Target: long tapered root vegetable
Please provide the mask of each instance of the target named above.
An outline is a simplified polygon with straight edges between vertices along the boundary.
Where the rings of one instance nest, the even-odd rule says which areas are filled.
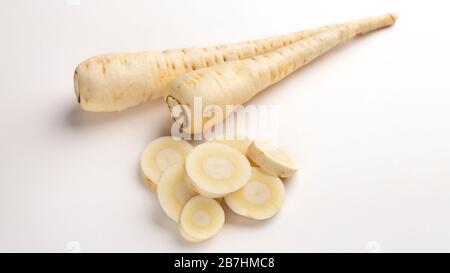
[[[198,195],[190,199],[186,204],[182,210],[179,223],[179,229],[182,236],[187,240],[193,242],[200,242],[209,239],[220,231],[224,224],[225,218],[223,209],[217,201],[211,198]]]
[[[254,219],[262,220],[270,218],[278,212],[283,203],[285,192],[284,186],[281,180],[275,176],[267,173],[260,168],[252,168],[252,174],[249,180],[243,188],[226,196],[225,199],[226,204],[235,212],[240,215]]]
[[[140,167],[145,179],[146,184],[152,189],[154,190],[162,172],[171,166],[180,163],[184,163],[188,153],[192,150],[193,146],[185,141],[175,139],[169,136],[165,136],[154,140],[147,145],[141,156]]]
[[[181,105],[184,124],[184,130],[193,134],[200,133],[222,120],[230,113],[229,108],[241,105],[269,86],[279,81],[306,64],[333,48],[355,36],[393,25],[397,17],[394,13],[381,16],[367,18],[350,22],[329,30],[323,31],[292,44],[266,54],[256,56],[248,59],[233,61],[187,73],[173,80],[170,84],[165,100],[170,109],[176,106]],[[208,117],[202,114],[206,108],[212,105],[221,109],[222,116],[212,115]],[[195,98],[201,98],[202,108],[194,110]],[[195,111],[200,111],[201,119],[197,118]]]
[[[186,159],[185,168],[185,179],[202,195],[214,198],[221,197],[239,189],[244,186],[250,176],[251,172],[250,164],[246,157],[238,151],[224,144],[211,142],[206,142],[195,147],[189,154]]]
[[[77,101],[84,110],[98,112],[120,111],[140,104],[147,101],[163,97],[168,84],[172,79],[179,75],[202,68],[215,65],[229,61],[243,59],[266,53],[293,43],[322,31],[335,28],[336,24],[323,27],[293,33],[276,37],[203,48],[190,48],[170,50],[159,52],[122,53],[96,56],[84,61],[77,66],[74,73],[74,84]]]
[[[170,218],[176,222],[178,222],[183,208],[187,201],[197,194],[193,188],[183,179],[184,175],[184,164],[180,163],[170,167],[163,172],[160,177],[157,184],[157,195],[159,203],[166,215]]]
[[[269,142],[260,140],[255,140],[250,146],[248,150],[248,155],[251,160],[261,167],[267,172],[271,174],[275,175],[279,177],[285,178],[293,176],[299,168],[297,161],[286,151],[274,145]]]

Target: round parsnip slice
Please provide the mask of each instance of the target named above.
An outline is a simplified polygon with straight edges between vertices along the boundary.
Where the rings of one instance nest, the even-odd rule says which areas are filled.
[[[281,207],[284,199],[285,191],[283,183],[279,178],[264,171],[260,168],[252,168],[252,174],[247,184],[241,189],[226,196],[225,199],[226,204],[236,213],[240,215],[254,219],[261,220],[267,219],[275,215]]]
[[[156,188],[156,184],[162,172],[171,166],[180,163],[184,163],[187,154],[192,150],[193,146],[187,142],[182,140],[176,140],[170,136],[166,136],[155,139],[147,145],[141,156],[141,160],[140,164],[142,172],[144,175],[146,184],[152,188]]]
[[[294,158],[288,153],[284,150],[277,147],[269,142],[260,140],[255,140],[250,146],[248,150],[248,154],[249,158],[259,166],[269,173],[280,177],[285,178],[293,176],[295,172],[299,169],[298,164]]]
[[[222,197],[230,193],[239,189],[244,186],[251,174],[251,169],[250,164],[246,157],[235,149],[220,143],[210,142],[206,142],[195,147],[189,154],[186,159],[185,168],[185,179],[202,195],[213,198]]]
[[[187,201],[197,194],[191,186],[183,180],[184,172],[184,164],[178,163],[166,169],[161,175],[158,181],[157,186],[157,195],[159,203],[163,210],[170,218],[176,222],[178,222],[183,208]]]
[[[182,236],[187,240],[193,242],[200,242],[209,239],[220,231],[224,224],[225,218],[223,209],[217,201],[214,199],[198,195],[189,200],[184,207],[181,213],[179,225],[179,229]]]

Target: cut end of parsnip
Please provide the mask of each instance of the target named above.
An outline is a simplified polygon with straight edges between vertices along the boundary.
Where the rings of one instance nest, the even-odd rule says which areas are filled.
[[[269,142],[260,140],[255,140],[250,146],[248,150],[248,157],[267,172],[271,174],[275,175],[279,177],[285,178],[293,176],[298,169],[299,169],[297,161],[288,153],[284,150],[274,145]]]
[[[183,208],[180,216],[179,229],[182,237],[191,242],[200,242],[209,239],[219,232],[224,225],[225,217],[223,209],[216,200],[206,197],[198,195],[190,199]]]
[[[252,168],[252,173],[250,179],[243,188],[230,194],[225,197],[226,204],[236,213],[240,215],[254,219],[261,220],[270,218],[278,212],[283,203],[285,192],[284,186],[282,182],[279,178],[264,171],[260,168]]]
[[[184,163],[188,153],[192,150],[193,146],[187,142],[182,140],[177,140],[169,136],[165,136],[157,139],[148,144],[141,156],[141,161],[140,163],[141,169],[146,179],[150,181],[145,184],[150,184],[152,183],[156,185],[160,177],[161,173],[171,166],[177,164]]]
[[[185,182],[183,178],[184,174],[184,164],[180,163],[172,166],[165,170],[161,175],[158,181],[156,190],[159,203],[167,216],[176,222],[178,222],[183,208],[187,201],[197,194],[191,186]]]
[[[78,81],[77,70],[75,70],[74,75],[74,89],[78,104],[79,103],[81,102],[80,97],[79,86]]]
[[[172,115],[177,115],[172,118],[180,125],[188,124],[189,122],[189,118],[186,112],[186,106],[172,96],[168,96],[164,99]]]
[[[220,143],[208,142],[199,145],[192,150],[186,158],[185,169],[185,177],[190,184],[202,195],[214,198],[218,197],[222,197],[244,186],[251,174],[250,164],[246,157],[235,149]]]

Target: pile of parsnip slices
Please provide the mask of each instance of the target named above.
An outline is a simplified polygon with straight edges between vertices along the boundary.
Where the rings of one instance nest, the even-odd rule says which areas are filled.
[[[225,223],[225,214],[222,206],[226,204],[234,212],[242,216],[259,220],[269,219],[278,212],[283,203],[285,192],[284,185],[280,178],[286,178],[292,176],[299,168],[295,159],[285,151],[266,141],[258,140],[253,141],[244,138],[228,139],[217,139],[205,142],[195,147],[185,141],[166,136],[157,139],[148,144],[141,157],[141,168],[146,184],[157,193],[158,201],[166,215],[178,224],[179,231],[183,238],[192,242],[200,242],[210,238],[219,232]]]

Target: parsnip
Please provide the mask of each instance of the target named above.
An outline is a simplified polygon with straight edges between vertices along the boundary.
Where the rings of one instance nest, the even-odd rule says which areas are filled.
[[[377,29],[393,25],[397,17],[394,13],[381,16],[371,17],[346,23],[335,28],[318,33],[302,40],[269,53],[253,57],[249,59],[233,61],[187,73],[173,80],[170,84],[165,100],[171,110],[175,105],[181,105],[183,109],[183,119],[185,123],[185,130],[192,133],[200,133],[207,128],[206,124],[213,125],[219,121],[224,119],[229,112],[226,107],[232,105],[236,107],[246,102],[265,88],[279,81],[299,68],[336,46],[358,35],[373,31]],[[218,107],[224,113],[222,117],[213,116],[209,117],[202,116],[201,120],[195,120],[194,101],[196,97],[202,98],[201,112],[211,105]]]
[[[84,110],[98,112],[120,111],[147,101],[163,97],[169,82],[178,75],[205,67],[216,65],[227,61],[243,59],[266,53],[300,40],[325,30],[335,28],[337,24],[270,38],[249,41],[212,47],[178,49],[159,52],[147,52],[115,54],[96,56],[86,60],[79,64],[75,70],[74,77],[74,84],[77,101]]]

